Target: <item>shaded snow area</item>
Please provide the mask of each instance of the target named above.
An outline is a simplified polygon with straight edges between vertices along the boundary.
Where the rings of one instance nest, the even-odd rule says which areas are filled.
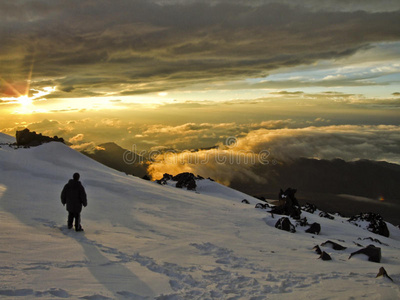
[[[302,213],[309,223],[318,222],[321,226],[320,235],[305,233],[306,227],[297,226],[295,234],[274,228],[279,216],[254,207],[259,200],[206,179],[198,182],[196,191],[190,191],[139,179],[110,169],[60,143],[53,142],[29,149],[14,149],[4,144],[11,138],[0,134],[0,217],[1,221],[0,240],[0,299],[7,299],[211,299],[400,299],[400,230],[389,224],[390,238],[374,234],[337,216],[332,220],[320,217],[318,213]],[[79,172],[88,196],[88,206],[82,211],[82,222],[85,232],[76,232],[66,228],[67,213],[60,200],[60,192],[74,172]],[[350,254],[371,244],[381,248],[381,263],[370,262],[363,253],[349,258]],[[313,248],[318,244],[333,260],[323,261]],[[335,251],[329,242],[322,246],[328,239],[347,248]],[[392,279],[376,276],[383,266]],[[246,198],[251,204],[241,203]]]

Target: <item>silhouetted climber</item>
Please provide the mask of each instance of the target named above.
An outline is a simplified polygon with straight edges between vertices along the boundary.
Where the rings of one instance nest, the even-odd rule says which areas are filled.
[[[68,219],[67,224],[69,229],[72,229],[74,218],[75,220],[75,231],[84,231],[80,223],[80,214],[82,210],[82,204],[85,208],[87,205],[87,198],[85,190],[83,186],[79,180],[80,176],[78,172],[73,174],[73,179],[70,179],[68,183],[64,187],[61,194],[61,201],[64,206],[66,203],[66,208],[68,212]]]

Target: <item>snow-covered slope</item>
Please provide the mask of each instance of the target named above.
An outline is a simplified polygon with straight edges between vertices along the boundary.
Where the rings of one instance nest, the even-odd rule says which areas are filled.
[[[2,144],[0,150],[0,298],[5,299],[265,299],[400,299],[400,234],[398,229],[389,225],[391,238],[382,237],[350,224],[346,220],[336,216],[334,220],[322,219],[316,214],[303,213],[310,223],[317,222],[323,227],[319,236],[305,233],[305,227],[297,227],[297,233],[284,232],[273,227],[277,220],[264,210],[254,208],[256,199],[207,180],[201,182],[196,192],[161,185],[117,172],[96,162],[60,143],[53,142],[34,148],[17,150]],[[60,201],[60,190],[75,172],[79,172],[88,195],[88,207],[83,210],[82,221],[85,232],[81,233],[66,229],[66,212]],[[354,242],[364,245],[373,244],[382,248],[382,263],[369,262],[361,255],[348,259],[350,253],[360,249]],[[331,255],[333,261],[323,261],[311,248],[330,239],[347,247],[343,252],[326,247],[320,247]],[[395,282],[376,275],[382,265]],[[9,137],[0,134],[0,144],[12,141]],[[250,201],[251,205],[240,203],[244,198]],[[363,239],[370,237],[384,243]]]
[[[15,138],[11,136],[0,132],[0,144],[7,143],[13,143],[15,142]]]

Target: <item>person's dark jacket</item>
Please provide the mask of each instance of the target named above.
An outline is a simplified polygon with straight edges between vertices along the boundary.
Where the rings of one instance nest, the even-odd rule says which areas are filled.
[[[67,206],[66,207],[67,211],[75,213],[80,213],[82,210],[82,204],[85,208],[87,205],[87,198],[85,190],[80,181],[75,180],[71,179],[64,187],[61,194],[61,200],[62,204]]]

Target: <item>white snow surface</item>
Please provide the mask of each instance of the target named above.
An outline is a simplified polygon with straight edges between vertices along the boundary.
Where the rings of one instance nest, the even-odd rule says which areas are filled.
[[[197,192],[163,186],[115,171],[92,160],[61,143],[53,142],[29,149],[15,149],[3,144],[13,142],[8,135],[0,134],[0,299],[9,299],[250,299],[400,299],[400,230],[389,224],[391,238],[385,238],[353,225],[337,215],[334,220],[323,219],[316,214],[302,213],[310,223],[319,222],[322,228],[320,235],[304,233],[308,227],[296,227],[297,233],[282,232],[274,227],[279,215],[272,216],[265,210],[253,208],[257,199],[208,180],[198,181]],[[67,213],[60,200],[60,192],[74,172],[79,172],[88,196],[88,206],[82,211],[82,223],[85,233],[66,229]],[[382,263],[369,262],[364,255],[357,255],[348,260],[350,253],[360,249],[354,242],[366,246],[372,243],[382,249]],[[319,246],[333,257],[331,261],[322,261],[312,248],[330,239],[348,248],[342,252],[328,247]],[[380,267],[384,267],[394,281],[376,276]],[[383,243],[362,239],[370,237]],[[252,204],[240,203],[245,198]]]

